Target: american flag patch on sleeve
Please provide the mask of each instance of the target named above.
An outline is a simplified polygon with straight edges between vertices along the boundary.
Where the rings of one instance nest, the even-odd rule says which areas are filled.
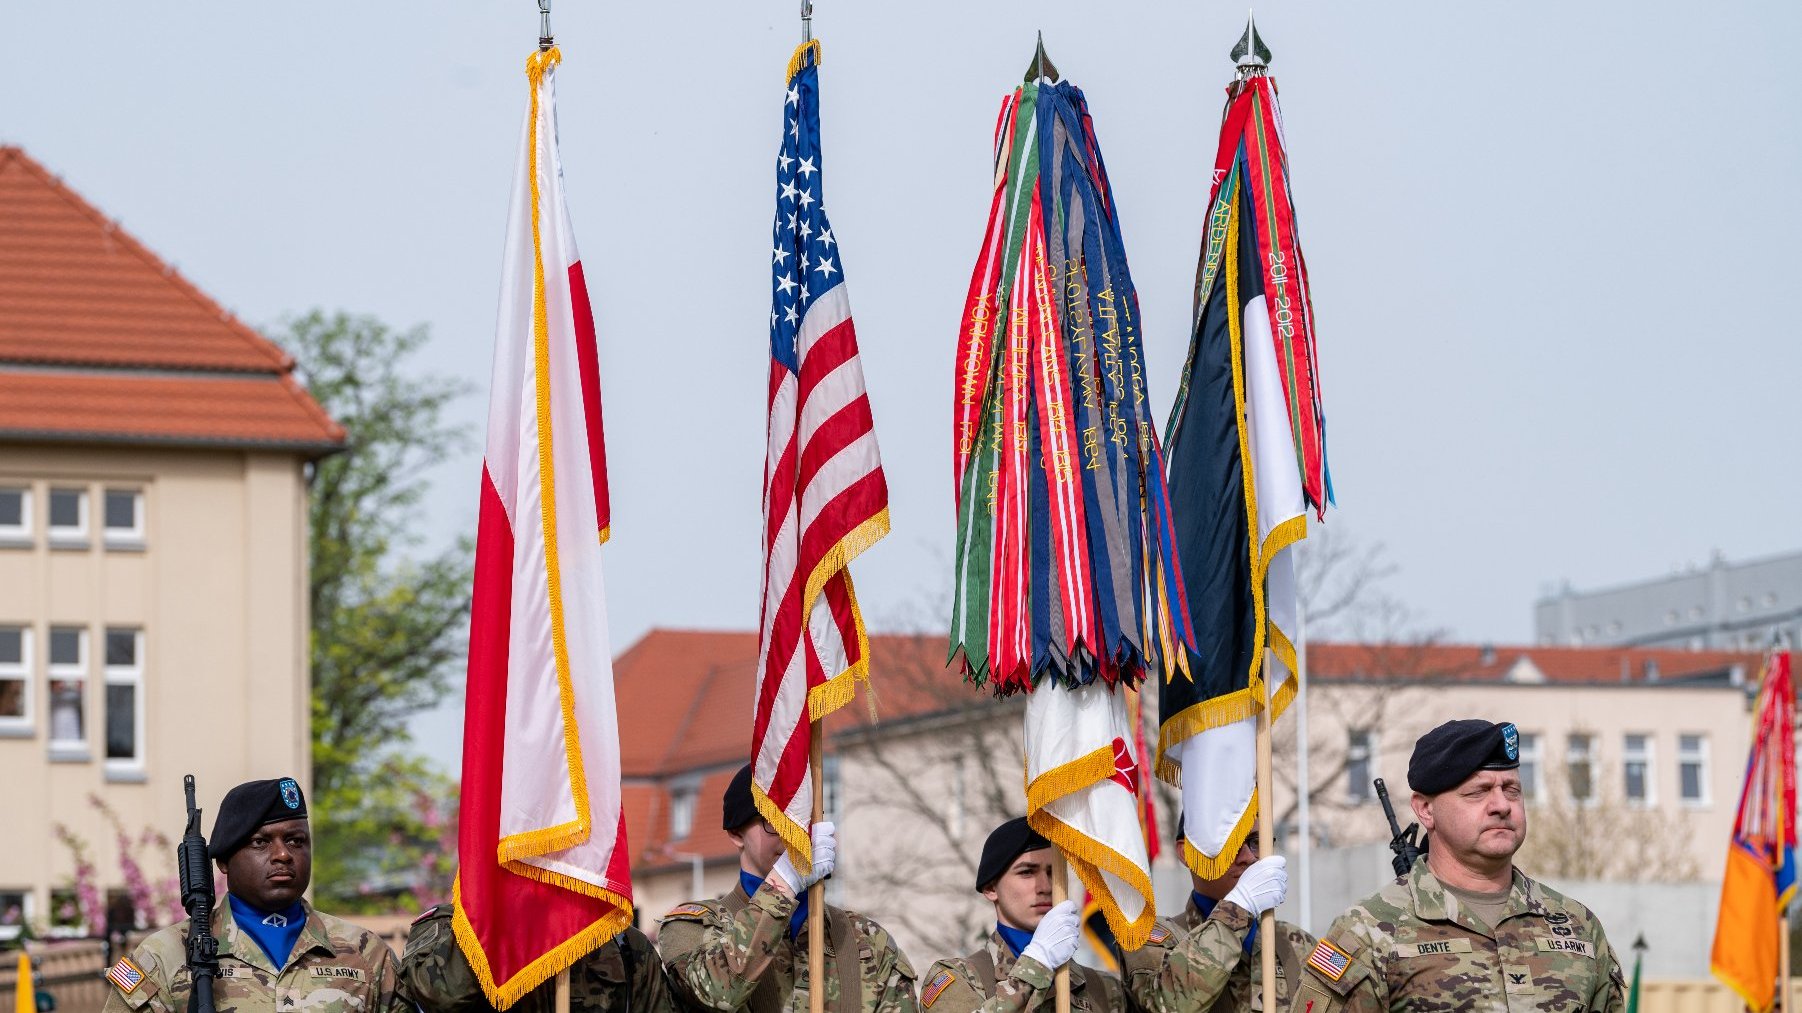
[[[1308,959],[1307,964],[1334,982],[1339,981],[1349,968],[1350,956],[1327,940],[1321,940]]]
[[[926,1008],[930,1008],[936,1000],[955,980],[955,975],[948,970],[941,970],[926,983],[921,992],[921,1005]]]
[[[129,994],[144,981],[143,972],[128,958],[122,958],[110,967],[106,973],[106,977],[111,981],[123,992]]]

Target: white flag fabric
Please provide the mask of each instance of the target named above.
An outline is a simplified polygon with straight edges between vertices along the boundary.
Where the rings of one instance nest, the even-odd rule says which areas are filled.
[[[1128,949],[1137,949],[1147,940],[1156,917],[1145,834],[1140,819],[1138,788],[1144,769],[1134,751],[1135,737],[1123,693],[1113,691],[1098,678],[1087,685],[1068,690],[1047,680],[1029,694],[1025,720],[1025,745],[1029,825],[1060,848],[1100,906],[1118,941]]]
[[[1278,362],[1271,341],[1244,340],[1245,417],[1258,516],[1257,542],[1266,577],[1264,592],[1268,653],[1264,660],[1264,684],[1273,724],[1294,698],[1296,655],[1290,634],[1297,616],[1296,587],[1291,546],[1306,534],[1306,505]],[[1255,711],[1248,717],[1197,733],[1180,743],[1185,849],[1188,864],[1214,872],[1223,871],[1236,856],[1223,853],[1245,839],[1257,810],[1255,734],[1257,718]],[[1267,302],[1261,292],[1244,305],[1242,334],[1260,336],[1270,332]]]

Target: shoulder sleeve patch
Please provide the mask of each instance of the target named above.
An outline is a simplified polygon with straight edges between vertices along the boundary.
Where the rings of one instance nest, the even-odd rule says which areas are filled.
[[[956,976],[948,969],[941,968],[924,985],[921,991],[921,1004],[923,1008],[930,1008],[943,993],[956,980]]]
[[[145,980],[144,972],[128,957],[123,957],[107,970],[106,977],[123,993],[130,996]]]
[[[1148,938],[1148,942],[1161,945],[1169,941],[1171,937],[1169,930],[1162,925],[1154,923],[1150,931]]]
[[[433,906],[424,911],[412,921],[411,925],[417,925],[437,915],[439,911],[439,906]]]
[[[1307,965],[1329,981],[1338,982],[1344,977],[1351,964],[1351,956],[1346,952],[1328,940],[1321,940],[1307,959]]]
[[[698,919],[706,917],[709,913],[709,909],[706,905],[697,903],[690,903],[681,905],[671,910],[664,916],[664,920],[675,919]]]

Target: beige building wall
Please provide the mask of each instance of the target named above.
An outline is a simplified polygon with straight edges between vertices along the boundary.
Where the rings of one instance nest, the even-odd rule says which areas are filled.
[[[34,921],[46,921],[51,889],[67,884],[75,873],[71,855],[50,829],[60,822],[88,843],[103,889],[123,887],[114,832],[89,796],[101,798],[134,837],[153,827],[177,841],[183,828],[182,776],[194,773],[208,832],[220,797],[233,785],[247,779],[291,775],[308,787],[310,766],[306,500],[301,460],[292,454],[174,449],[0,445],[0,488],[29,488],[33,531],[25,542],[0,543],[0,624],[29,630],[29,716],[0,734],[0,776],[6,784],[0,831],[0,891],[25,890]],[[139,763],[107,760],[105,635],[108,629],[139,631]],[[49,656],[52,626],[86,630],[83,749],[52,751]],[[50,488],[86,491],[88,536],[80,546],[52,545],[47,532]],[[140,490],[142,539],[139,545],[109,545],[101,523],[107,490]],[[147,847],[141,856],[153,881],[173,869],[173,854]]]

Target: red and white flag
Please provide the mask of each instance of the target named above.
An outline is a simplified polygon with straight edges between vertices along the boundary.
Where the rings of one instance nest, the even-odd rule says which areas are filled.
[[[632,921],[630,875],[620,799],[618,735],[601,559],[609,518],[595,333],[580,262],[564,199],[554,106],[554,69],[561,57],[554,47],[528,59],[531,101],[510,211],[482,480],[469,651],[455,920],[458,940],[491,1003],[500,1010],[618,933]]]
[[[888,497],[863,376],[838,243],[823,209],[818,104],[817,42],[798,48],[789,66],[782,146],[777,159],[777,207],[773,233],[768,435],[764,497],[764,571],[760,653],[753,730],[753,794],[759,808],[795,854],[810,862],[812,722],[851,700],[857,680],[868,676],[868,643],[848,570],[851,559],[888,532]]]

